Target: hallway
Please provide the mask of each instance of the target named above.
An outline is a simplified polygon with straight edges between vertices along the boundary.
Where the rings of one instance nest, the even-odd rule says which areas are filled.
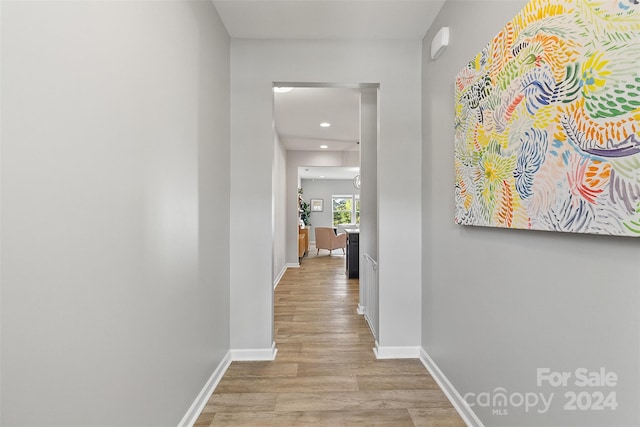
[[[280,426],[303,425],[354,425],[465,426],[459,416],[418,359],[391,360],[376,360],[373,352],[374,342],[364,317],[357,315],[358,295],[358,279],[346,279],[344,271],[344,257],[338,249],[331,257],[323,249],[317,257],[312,247],[311,256],[304,258],[299,269],[288,269],[274,292],[275,339],[278,350],[276,361],[263,362],[233,362],[229,368],[197,421],[195,426],[224,425],[275,425]]]

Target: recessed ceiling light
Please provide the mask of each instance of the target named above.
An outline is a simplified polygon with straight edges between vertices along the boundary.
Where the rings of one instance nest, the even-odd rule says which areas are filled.
[[[291,91],[294,89],[291,87],[274,87],[273,90],[276,93],[286,93]]]
[[[328,147],[328,145],[321,145],[320,148],[323,149],[327,149]]]
[[[318,177],[322,178],[326,178],[325,177],[324,175],[322,175]]]
[[[322,127],[330,127],[331,125],[331,124],[327,122],[323,122],[319,125]]]

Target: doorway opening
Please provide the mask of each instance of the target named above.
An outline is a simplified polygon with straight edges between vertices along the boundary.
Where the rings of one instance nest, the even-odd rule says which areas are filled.
[[[378,98],[379,84],[331,84],[274,82],[273,89],[274,147],[273,190],[273,255],[274,288],[277,284],[277,273],[304,263],[304,254],[315,246],[315,227],[333,227],[337,234],[346,229],[357,228],[360,233],[359,254],[356,259],[366,254],[371,258],[377,258],[378,208],[377,168]],[[366,310],[365,291],[361,289],[358,310],[362,315]]]
[[[285,247],[287,266],[298,264],[305,256],[299,257],[298,242],[301,229],[308,235],[308,243],[315,242],[315,226],[333,227],[331,196],[343,193],[338,189],[359,174],[361,160],[360,109],[362,87],[356,84],[274,83],[273,100],[275,153],[281,153],[287,165],[285,201],[276,200],[279,209],[286,209],[286,233],[279,233],[278,226],[274,227],[275,255]],[[311,212],[309,206],[313,198],[317,211]],[[306,187],[315,186],[314,195]],[[275,194],[283,189],[274,186]],[[347,194],[358,194],[349,190]]]

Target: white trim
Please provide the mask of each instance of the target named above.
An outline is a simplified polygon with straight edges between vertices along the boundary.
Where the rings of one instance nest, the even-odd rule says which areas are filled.
[[[366,311],[364,306],[358,304],[357,310],[357,314],[360,315],[364,315]]]
[[[474,412],[469,405],[455,388],[424,349],[420,347],[420,360],[429,372],[456,410],[468,427],[484,427],[484,425]]]
[[[287,263],[274,281],[273,286],[274,291],[282,278],[286,272],[287,269],[292,268],[300,268],[300,264],[298,263]]]
[[[178,427],[192,427],[203,410],[214,391],[227,370],[231,363],[231,351],[229,351],[218,365],[215,370],[195,399],[178,425]]]
[[[398,359],[419,358],[420,354],[420,347],[404,346],[391,346],[381,347],[376,340],[376,345],[374,349],[374,353],[377,359]]]
[[[273,282],[273,289],[277,289],[276,288],[279,283],[279,282],[285,273],[289,266],[285,265],[280,272]]]
[[[276,345],[274,341],[271,348],[257,349],[234,349],[230,350],[231,354],[231,359],[234,361],[268,361],[275,360],[277,352]]]

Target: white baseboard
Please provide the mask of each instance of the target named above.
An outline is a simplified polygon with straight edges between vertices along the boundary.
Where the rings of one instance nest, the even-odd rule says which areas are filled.
[[[420,360],[426,368],[452,404],[467,426],[472,427],[484,427],[484,425],[464,399],[451,383],[424,349],[420,347]]]
[[[271,348],[257,349],[234,349],[230,350],[231,354],[231,359],[234,361],[266,361],[275,360],[277,352],[277,349],[274,342]]]
[[[365,313],[365,307],[364,307],[359,304],[357,308],[357,314],[360,315],[364,315]]]
[[[192,427],[203,410],[206,404],[231,363],[231,351],[229,351],[218,365],[211,376],[206,383],[178,425],[178,427]]]
[[[277,352],[275,341],[271,348],[261,349],[236,349],[229,350],[223,359],[218,365],[215,370],[202,389],[178,425],[178,427],[192,427],[201,413],[220,381],[229,367],[232,361],[254,361],[275,360]]]
[[[283,276],[286,272],[287,269],[292,268],[300,268],[300,264],[298,263],[287,263],[274,281],[273,285],[273,289],[275,290]]]
[[[277,286],[288,268],[288,265],[284,265],[282,269],[278,275],[275,279],[273,283],[273,289],[276,289]]]
[[[374,349],[374,353],[377,359],[401,359],[414,358],[416,359],[420,357],[420,347],[404,346],[385,346],[387,347],[380,346],[376,341],[376,345]]]

